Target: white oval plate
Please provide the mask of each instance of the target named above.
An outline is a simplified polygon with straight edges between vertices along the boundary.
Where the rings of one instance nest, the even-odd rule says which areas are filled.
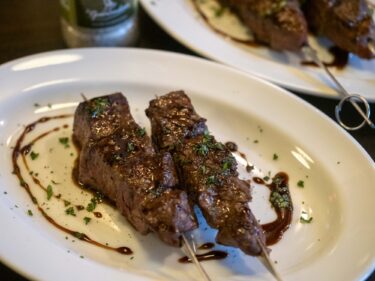
[[[265,47],[247,47],[229,40],[212,30],[204,21],[193,6],[191,0],[140,0],[142,5],[151,17],[169,34],[185,46],[206,57],[237,68],[287,88],[298,92],[327,97],[338,97],[336,92],[330,88],[331,82],[321,70],[314,67],[307,67],[300,65],[301,58],[297,55],[287,52],[277,52]],[[342,70],[331,69],[339,80],[349,92],[361,94],[370,100],[375,100],[375,59],[369,61],[361,59],[355,56],[351,56],[348,65]],[[318,48],[319,52],[323,54],[323,49]]]
[[[162,52],[136,49],[77,49],[40,54],[13,61],[0,67],[0,259],[9,266],[32,279],[49,280],[201,280],[194,266],[179,264],[176,260],[184,254],[179,250],[165,245],[152,235],[143,236],[136,233],[116,210],[105,205],[97,206],[104,218],[97,219],[85,211],[77,212],[77,217],[67,216],[62,201],[54,198],[48,201],[36,186],[31,185],[47,212],[58,222],[85,233],[99,241],[114,246],[128,246],[133,249],[135,255],[125,256],[90,245],[66,234],[47,223],[32,203],[12,172],[11,148],[25,125],[41,117],[73,112],[83,92],[87,98],[119,91],[123,91],[128,98],[135,119],[149,131],[149,123],[143,111],[153,97],[181,88],[190,95],[197,111],[207,119],[210,130],[221,141],[235,141],[261,175],[285,170],[290,176],[290,188],[294,204],[293,223],[280,242],[272,247],[271,256],[284,280],[357,280],[365,277],[373,270],[375,259],[375,211],[374,198],[375,166],[371,159],[355,140],[316,109],[284,90],[243,73],[218,64],[187,56]],[[37,127],[31,138],[49,128],[67,123],[70,127],[51,134],[32,148],[40,155],[34,162],[27,156],[27,160],[45,185],[53,181],[60,183],[53,185],[54,194],[61,193],[63,198],[85,206],[92,196],[72,185],[71,170],[76,154],[73,146],[66,148],[58,141],[59,137],[71,137],[71,119],[53,122]],[[213,280],[274,280],[257,258],[246,256],[234,249],[216,246],[229,252],[229,257],[225,260],[202,263]],[[274,217],[269,205],[267,192],[262,186],[255,186],[252,210],[263,223]],[[196,236],[197,243],[213,241],[215,233],[202,225]],[[303,211],[314,218],[311,224],[301,224],[299,218]],[[85,215],[93,218],[87,226],[83,221]],[[304,180],[305,188],[297,187],[298,180]],[[248,179],[252,176],[242,171],[241,176]],[[33,216],[26,215],[29,209],[33,212]],[[278,154],[278,160],[273,160],[273,154]]]

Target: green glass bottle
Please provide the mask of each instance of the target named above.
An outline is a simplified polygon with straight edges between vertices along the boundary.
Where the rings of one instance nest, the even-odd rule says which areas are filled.
[[[63,36],[66,43],[69,47],[111,46],[130,46],[136,43],[138,36],[138,20],[137,16],[138,0],[60,0],[61,14],[61,23]]]

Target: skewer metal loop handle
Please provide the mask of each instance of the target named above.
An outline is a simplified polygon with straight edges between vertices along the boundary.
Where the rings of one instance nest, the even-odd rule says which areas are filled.
[[[339,95],[343,96],[338,105],[336,106],[335,111],[336,118],[339,124],[344,128],[351,131],[357,130],[361,128],[367,123],[372,129],[375,129],[375,124],[370,120],[371,110],[368,102],[363,96],[356,94],[349,94],[348,92],[341,84],[331,72],[325,64],[319,58],[315,49],[308,45],[307,45],[302,48],[303,53],[309,57],[313,59],[313,61],[321,67],[331,79],[335,84],[338,88],[334,88]],[[361,116],[364,119],[362,123],[357,126],[347,126],[341,119],[340,114],[343,104],[348,100],[351,104]],[[363,112],[361,108],[357,103],[357,101],[362,102],[365,106],[367,112]]]
[[[361,128],[367,124],[371,114],[371,109],[368,102],[363,96],[356,94],[353,94],[346,96],[340,100],[340,102],[336,105],[335,110],[335,115],[338,122],[341,126],[347,130],[353,131]],[[345,124],[342,120],[340,115],[342,108],[343,104],[347,101],[349,101],[354,107],[358,107],[357,101],[358,103],[358,101],[363,103],[365,107],[365,113],[364,113],[367,118],[367,121],[366,118],[358,125],[356,126],[349,126]],[[369,124],[371,128],[375,128],[374,122],[373,124],[372,122]]]

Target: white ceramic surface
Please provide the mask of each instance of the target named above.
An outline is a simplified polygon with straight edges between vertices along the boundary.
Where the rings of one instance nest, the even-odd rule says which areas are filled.
[[[293,223],[280,242],[272,247],[271,256],[284,280],[361,280],[373,270],[375,263],[375,207],[374,203],[375,164],[356,141],[316,109],[284,90],[243,73],[218,64],[191,57],[163,52],[134,49],[82,49],[45,53],[13,61],[0,67],[0,260],[23,274],[34,279],[45,280],[201,280],[193,265],[178,264],[177,259],[183,255],[180,250],[165,245],[152,235],[142,236],[135,232],[116,210],[106,205],[97,206],[104,218],[98,219],[85,211],[77,212],[77,217],[67,216],[63,202],[54,198],[48,201],[45,194],[32,183],[31,188],[48,213],[58,222],[113,246],[129,246],[135,252],[132,257],[98,248],[66,234],[50,225],[36,209],[12,172],[11,148],[25,125],[41,117],[73,112],[83,93],[88,98],[121,90],[128,98],[135,119],[149,131],[149,123],[144,113],[150,99],[173,90],[183,89],[190,95],[198,113],[207,118],[210,130],[221,141],[235,141],[251,163],[257,167],[256,174],[263,175],[284,171],[290,175],[290,189],[294,204]],[[71,180],[71,169],[77,153],[72,146],[65,148],[57,139],[71,136],[71,126],[51,134],[32,148],[40,156],[35,160],[27,159],[34,172],[38,172],[42,183],[46,185],[54,180],[53,191],[75,204],[87,205],[92,196],[74,186]],[[211,261],[203,264],[213,280],[274,280],[256,258],[246,256],[234,249],[216,246],[229,252],[229,257],[221,261]],[[269,205],[267,190],[261,186],[255,186],[252,208],[256,216],[264,223],[275,217]],[[195,233],[197,243],[213,241],[215,232],[206,228],[203,221],[200,230]],[[29,139],[50,128],[72,123],[72,118],[39,125]],[[314,218],[311,224],[303,224],[298,220],[303,211]],[[252,176],[245,172],[241,161],[241,177],[248,179]],[[85,215],[93,218],[87,226],[83,221]],[[297,187],[298,180],[304,180],[305,188]],[[33,211],[33,216],[26,215],[29,209]],[[278,160],[273,160],[273,154],[278,154]],[[25,175],[26,182],[31,180]]]
[[[323,71],[314,67],[308,67],[300,65],[301,59],[300,55],[287,52],[276,52],[264,47],[248,47],[232,41],[213,31],[204,21],[193,6],[191,0],[140,0],[142,5],[151,17],[167,32],[181,43],[198,53],[206,57],[240,69],[289,89],[320,96],[338,98],[336,92],[330,88],[332,84]],[[349,63],[343,70],[331,69],[340,82],[352,93],[358,93],[370,100],[375,100],[375,59],[368,61],[350,54]],[[327,57],[325,49],[310,35],[310,41],[322,57]],[[226,13],[221,17],[226,17],[228,13]],[[228,23],[232,20],[228,19]]]

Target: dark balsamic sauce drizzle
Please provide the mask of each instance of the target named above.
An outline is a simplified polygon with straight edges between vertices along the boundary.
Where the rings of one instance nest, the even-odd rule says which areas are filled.
[[[284,232],[290,227],[293,212],[293,208],[275,208],[276,213],[278,217],[273,221],[269,223],[261,225],[266,237],[266,242],[267,246],[275,244],[280,241],[282,237]],[[255,183],[264,185],[272,191],[277,188],[275,183],[266,184],[264,180],[258,177],[254,177],[253,180]],[[275,177],[280,178],[282,182],[282,186],[287,186],[288,184],[289,178],[287,174],[283,172],[280,172],[275,175]]]
[[[102,218],[102,214],[99,212],[93,212],[93,213],[96,218]]]
[[[196,257],[198,261],[218,260],[224,259],[229,255],[225,252],[223,251],[213,250],[215,251],[210,251],[206,253],[202,254],[196,254]],[[177,260],[181,263],[192,263],[192,261],[189,257],[185,256]]]
[[[266,237],[266,244],[271,245],[275,244],[280,241],[282,237],[284,232],[289,228],[291,223],[293,210],[292,208],[276,208],[277,219],[272,222],[262,225],[262,227]],[[247,162],[246,169],[247,172],[251,172],[254,167],[249,165],[246,155],[243,153],[238,151],[238,146],[233,142],[226,142],[225,145],[231,152],[236,152]],[[252,179],[255,183],[267,186],[271,191],[277,188],[274,183],[267,184],[261,177],[255,177]],[[282,172],[275,174],[275,177],[282,178],[282,185],[288,185],[289,178],[287,174]]]
[[[333,58],[334,59],[330,62],[324,62],[324,65],[328,67],[335,67],[338,69],[342,69],[348,64],[349,58],[349,52],[346,51],[336,46],[333,46],[329,48],[329,52],[332,54]],[[310,66],[319,67],[315,62],[311,61],[302,61],[301,64],[306,66]]]
[[[57,223],[53,218],[49,216],[39,204],[36,198],[33,194],[28,183],[24,179],[17,161],[19,156],[21,155],[26,168],[30,172],[28,165],[27,166],[26,156],[31,150],[32,145],[37,141],[41,139],[51,133],[59,130],[59,128],[55,128],[40,135],[33,140],[28,144],[22,147],[22,144],[27,134],[33,131],[38,124],[45,123],[51,120],[62,119],[72,117],[71,113],[66,115],[62,115],[47,117],[43,117],[32,123],[26,126],[24,130],[18,139],[12,153],[12,157],[13,173],[16,175],[20,182],[21,187],[23,187],[29,196],[32,201],[47,221],[57,228],[68,234],[69,234],[81,240],[102,248],[115,251],[121,254],[130,255],[133,253],[131,249],[127,247],[122,247],[114,248],[93,240],[85,234],[67,228]],[[32,176],[33,182],[45,190],[46,189],[35,176]],[[63,128],[67,128],[69,125],[63,125]],[[60,198],[62,196],[55,196],[56,198]]]
[[[205,243],[198,247],[199,250],[208,250],[214,248],[215,244],[211,242],[206,242],[208,243]]]

